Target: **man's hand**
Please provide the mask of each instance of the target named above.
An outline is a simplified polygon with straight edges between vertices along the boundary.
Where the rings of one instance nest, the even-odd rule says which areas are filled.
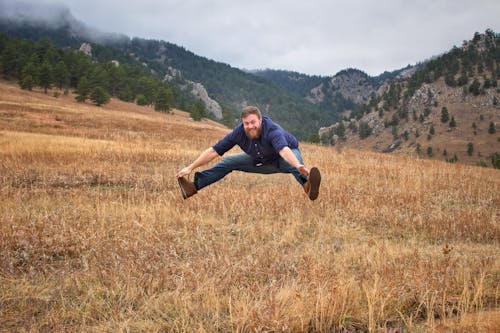
[[[176,177],[179,178],[189,174],[193,171],[192,170],[190,167],[186,167],[177,172]]]
[[[308,176],[309,174],[309,169],[303,165],[299,165],[297,168],[299,172],[303,175]]]
[[[189,174],[195,169],[200,166],[204,165],[211,161],[216,157],[218,156],[218,153],[212,148],[214,147],[210,147],[200,154],[200,155],[193,163],[177,172],[176,177],[179,178]]]

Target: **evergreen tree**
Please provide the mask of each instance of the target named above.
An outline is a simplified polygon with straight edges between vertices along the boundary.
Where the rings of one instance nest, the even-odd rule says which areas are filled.
[[[151,105],[154,101],[155,93],[157,89],[158,85],[158,83],[154,78],[145,76],[143,76],[139,78],[138,85],[139,94],[143,95],[144,99],[147,104],[145,105]]]
[[[103,88],[98,86],[94,88],[93,88],[90,95],[90,98],[93,102],[95,105],[100,106],[109,102],[110,101],[110,97],[106,90]]]
[[[136,100],[136,104],[141,106],[145,106],[149,104],[147,99],[144,95],[140,94],[138,96],[137,94]]]
[[[494,122],[490,122],[488,130],[489,135],[490,134],[494,134],[496,131],[495,125]]]
[[[53,71],[52,67],[48,61],[45,61],[40,68],[39,75],[39,85],[44,89],[44,93],[47,94],[47,91],[51,86],[53,82]]]
[[[125,85],[120,91],[118,95],[118,98],[121,100],[128,102],[133,102],[134,100],[134,95],[132,90],[129,86],[125,84]]]
[[[70,74],[64,62],[63,61],[59,61],[54,67],[53,73],[54,75],[54,81],[56,85],[59,89],[65,88],[69,85],[70,81]]]
[[[32,90],[33,87],[37,85],[39,74],[39,68],[32,62],[30,62],[24,66],[21,72],[21,76],[19,84],[22,89]]]
[[[344,122],[342,121],[340,121],[338,126],[337,129],[337,134],[340,138],[344,139],[345,137],[345,129]]]
[[[372,128],[367,124],[369,123],[361,121],[359,125],[359,135],[361,139],[367,138],[367,137],[371,135],[372,131]]]
[[[472,156],[474,149],[473,143],[471,142],[470,141],[467,145],[467,154],[470,156]]]
[[[467,85],[468,81],[467,74],[466,76],[466,72],[462,72],[462,73],[457,82],[458,85],[462,87],[463,86]]]
[[[395,140],[399,137],[399,131],[397,125],[393,125],[392,128],[391,133],[393,137],[394,141]]]
[[[20,44],[13,41],[7,44],[1,55],[0,61],[2,65],[1,67],[4,74],[9,75],[18,76],[19,72],[23,66],[22,58],[20,56],[22,49]]]
[[[480,93],[480,84],[478,80],[476,78],[471,85],[470,84],[469,90],[473,95],[478,96]]]
[[[206,117],[207,113],[205,106],[202,101],[199,100],[194,103],[194,104],[191,108],[190,114],[192,119],[196,121],[200,121],[202,118]]]
[[[78,82],[76,91],[77,95],[75,99],[80,102],[85,102],[85,100],[89,97],[90,93],[90,85],[86,76],[83,76]]]
[[[495,152],[495,153],[491,155],[491,160],[492,164],[495,169],[500,169],[500,154],[499,152]]]
[[[457,82],[454,77],[454,75],[450,73],[445,76],[445,82],[448,86],[453,87],[457,86]]]
[[[420,155],[421,151],[421,144],[419,143],[417,143],[416,148],[417,155]]]
[[[233,128],[235,124],[235,115],[233,109],[229,106],[225,105],[224,107],[223,105],[222,116],[222,123],[229,128]]]
[[[429,132],[430,135],[434,135],[435,133],[435,129],[433,125],[431,125]]]
[[[449,116],[448,109],[445,107],[443,107],[441,111],[441,122],[444,123],[448,122],[449,120]]]
[[[160,88],[156,96],[155,103],[155,110],[160,111],[168,112],[170,109],[173,98],[173,96],[172,92],[169,88],[165,87],[161,87],[163,88]]]
[[[24,75],[19,83],[20,87],[23,89],[25,89],[31,91],[32,89],[35,85],[35,81],[32,76],[33,75],[28,74],[26,75]]]
[[[452,116],[450,121],[449,126],[452,128],[456,127],[456,122],[454,117]]]

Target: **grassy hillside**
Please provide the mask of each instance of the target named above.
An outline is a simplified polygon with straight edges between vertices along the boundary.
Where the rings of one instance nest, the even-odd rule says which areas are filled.
[[[500,174],[498,170],[372,153],[302,144],[305,162],[320,167],[324,179],[319,199],[311,203],[290,175],[255,175],[235,173],[187,200],[181,200],[174,173],[228,131],[214,122],[191,123],[181,110],[169,115],[115,100],[101,108],[75,102],[73,96],[51,97],[42,93],[24,91],[11,84],[0,83],[0,331],[103,331],[178,332],[329,331],[342,329],[378,332],[390,327],[408,331],[453,330],[491,332],[500,330],[499,289],[500,270],[499,239]]]

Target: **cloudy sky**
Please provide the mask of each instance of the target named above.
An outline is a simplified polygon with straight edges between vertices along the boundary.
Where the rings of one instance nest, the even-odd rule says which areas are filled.
[[[105,32],[114,32],[136,37],[165,40],[181,46],[199,55],[243,69],[285,69],[313,75],[333,75],[345,68],[357,68],[371,75],[377,75],[387,70],[394,70],[422,61],[446,51],[473,37],[474,32],[483,32],[488,28],[500,33],[500,0],[422,0],[413,1],[401,0],[350,0],[346,1],[328,0],[295,1],[291,0],[95,0],[0,0],[1,9],[6,11],[23,2],[28,5],[22,10],[28,15],[29,7],[39,14],[44,12],[35,8],[41,4],[61,4],[68,8],[76,19]]]

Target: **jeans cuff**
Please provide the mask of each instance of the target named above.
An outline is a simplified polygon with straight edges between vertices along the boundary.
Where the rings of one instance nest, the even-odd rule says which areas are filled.
[[[198,181],[200,173],[199,172],[195,172],[194,177],[193,183],[197,191],[198,189],[199,191]]]

